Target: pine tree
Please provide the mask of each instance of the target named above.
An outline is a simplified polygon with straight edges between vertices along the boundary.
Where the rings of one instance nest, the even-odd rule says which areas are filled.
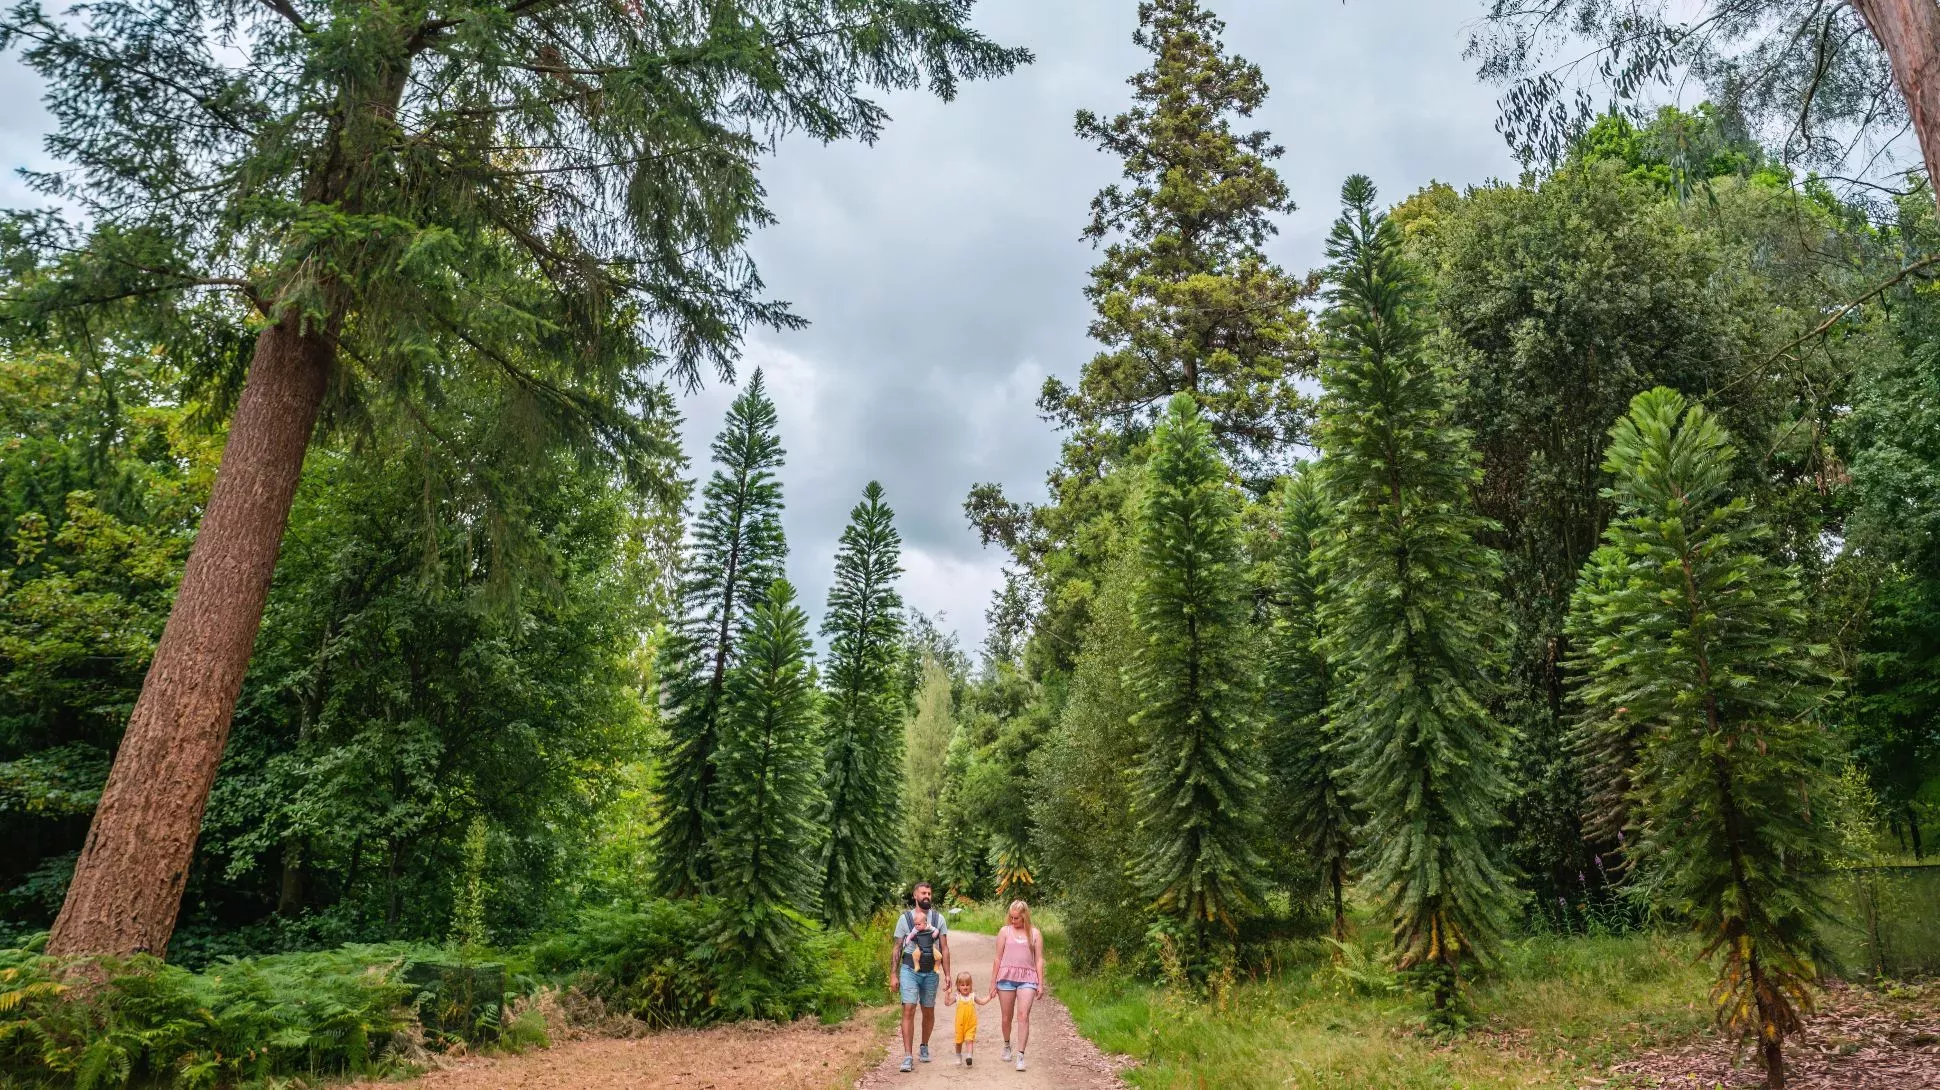
[[[900,573],[900,538],[879,483],[871,481],[841,537],[822,632],[828,643],[822,830],[827,838],[822,855],[822,912],[831,926],[853,926],[867,919],[883,899],[898,873],[900,840],[896,829],[903,756],[901,731],[903,704],[899,673],[903,616],[895,582]]]
[[[1348,755],[1347,774],[1365,821],[1357,837],[1366,881],[1385,898],[1401,966],[1424,979],[1439,1016],[1457,999],[1462,964],[1471,957],[1485,963],[1507,925],[1511,880],[1495,840],[1505,783],[1505,731],[1486,709],[1497,661],[1496,557],[1475,540],[1485,523],[1471,513],[1469,490],[1480,472],[1465,434],[1447,419],[1448,390],[1442,375],[1424,356],[1415,273],[1403,260],[1399,231],[1375,206],[1371,181],[1356,175],[1343,186],[1344,211],[1331,232],[1320,445],[1333,527],[1319,556],[1328,579],[1321,619],[1338,679],[1331,692],[1331,716]]]
[[[1177,391],[1193,392],[1216,441],[1232,462],[1250,473],[1284,452],[1288,441],[1304,431],[1309,407],[1294,381],[1312,370],[1312,352],[1301,299],[1312,290],[1267,260],[1262,247],[1276,231],[1272,217],[1293,212],[1294,204],[1271,162],[1283,153],[1266,131],[1234,132],[1233,122],[1250,118],[1268,94],[1260,68],[1223,50],[1223,24],[1195,0],[1151,0],[1141,4],[1135,42],[1155,56],[1152,66],[1131,78],[1135,105],[1110,119],[1080,110],[1076,120],[1077,134],[1123,160],[1126,185],[1109,185],[1094,198],[1086,238],[1111,241],[1086,293],[1098,311],[1089,332],[1106,347],[1086,365],[1076,391],[1048,380],[1040,404],[1069,427],[1144,434]]]
[[[1728,435],[1705,410],[1668,388],[1640,393],[1613,429],[1604,468],[1616,478],[1608,494],[1620,509],[1577,592],[1570,621],[1583,649],[1571,664],[1587,678],[1580,691],[1587,731],[1624,733],[1634,740],[1635,764],[1629,769],[1630,859],[1652,902],[1691,921],[1720,968],[1712,996],[1722,1025],[1757,1038],[1771,1088],[1785,1086],[1783,1043],[1810,1010],[1816,921],[1824,912],[1814,885],[1837,838],[1830,822],[1828,744],[1818,716],[1832,690],[1820,648],[1803,639],[1807,616],[1797,573],[1772,563],[1762,549],[1770,530],[1743,499],[1730,496],[1735,454]]]
[[[1270,826],[1291,835],[1308,856],[1322,866],[1331,901],[1334,939],[1346,941],[1344,889],[1350,865],[1356,816],[1347,794],[1341,749],[1327,709],[1333,680],[1327,659],[1320,607],[1323,577],[1314,555],[1325,534],[1328,509],[1311,463],[1288,480],[1280,514],[1280,551],[1275,564],[1275,613],[1269,638],[1267,701],[1269,729],[1266,747],[1271,780]]]
[[[744,247],[752,229],[770,220],[757,170],[778,136],[803,131],[821,140],[875,137],[887,116],[864,89],[928,87],[949,98],[962,79],[1002,74],[1029,59],[971,30],[964,0],[705,0],[688,4],[282,0],[253,4],[128,0],[73,19],[28,0],[0,14],[0,50],[14,50],[45,79],[63,172],[38,178],[77,218],[39,212],[7,221],[10,282],[0,322],[93,350],[107,320],[130,350],[153,353],[200,386],[193,398],[231,415],[221,465],[163,633],[47,947],[54,954],[165,952],[257,632],[306,452],[316,425],[399,427],[425,448],[444,440],[428,422],[454,376],[495,384],[520,427],[504,435],[507,483],[534,464],[533,433],[651,485],[657,454],[634,414],[657,366],[693,384],[709,363],[725,373],[748,324],[795,325],[795,317],[766,297]]]
[[[717,466],[703,492],[703,503],[684,562],[680,594],[681,616],[668,635],[660,669],[666,737],[660,749],[657,800],[660,822],[655,831],[653,888],[667,896],[690,896],[708,889],[716,807],[710,796],[716,773],[714,758],[724,707],[726,678],[742,633],[762,595],[783,573],[787,547],[780,520],[782,500],[777,472],[783,461],[776,410],[766,393],[762,372],[757,369],[729,408],[725,425],[711,447]]]
[[[1141,646],[1130,668],[1140,710],[1133,716],[1144,746],[1135,771],[1137,837],[1132,874],[1157,911],[1177,925],[1188,972],[1204,973],[1218,937],[1234,938],[1239,920],[1256,909],[1263,865],[1254,848],[1264,784],[1257,748],[1256,697],[1247,652],[1247,602],[1239,548],[1239,499],[1206,422],[1190,394],[1175,394],[1153,437],[1146,494],[1140,515],[1133,611]]]
[[[795,937],[818,910],[817,833],[814,822],[819,806],[820,755],[816,735],[816,695],[810,672],[806,614],[796,605],[795,592],[785,580],[775,580],[754,608],[726,683],[725,702],[714,759],[715,781],[712,803],[718,815],[713,841],[713,893],[727,904],[729,925],[722,941],[754,960],[786,958]]]

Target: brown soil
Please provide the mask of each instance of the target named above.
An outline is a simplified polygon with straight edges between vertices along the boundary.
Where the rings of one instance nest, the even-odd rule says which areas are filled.
[[[1824,994],[1805,1031],[1787,1043],[1786,1055],[1789,1090],[1940,1090],[1940,983],[1879,991],[1837,985]],[[1731,1090],[1764,1086],[1764,1072],[1753,1055],[1739,1050],[1733,1042],[1712,1035],[1683,1046],[1648,1053],[1613,1067],[1608,1087],[1698,1087]]]
[[[581,1040],[516,1056],[469,1059],[410,1082],[411,1090],[752,1090],[835,1090],[850,1087],[883,1051],[882,1011],[865,1011],[840,1026],[823,1026],[807,1020],[790,1025],[747,1024],[704,1030],[676,1030],[630,1039]],[[397,1084],[361,1084],[351,1090],[375,1090]]]
[[[898,1072],[902,1051],[896,1024],[890,1025],[884,1059],[857,1084],[857,1090],[888,1090],[903,1087],[949,1086],[961,1090],[1002,1087],[1012,1090],[1124,1090],[1118,1075],[1125,1061],[1107,1056],[1078,1033],[1067,1009],[1052,996],[1037,1003],[1033,1012],[1026,1072],[1020,1073],[1000,1061],[1003,1041],[998,1004],[993,1002],[979,1008],[979,1031],[975,1065],[966,1068],[955,1065],[952,1027],[955,1010],[939,1001],[932,1043],[933,1063],[918,1064],[913,1074]],[[950,937],[953,969],[971,971],[977,994],[987,994],[994,951],[994,936],[954,931]]]

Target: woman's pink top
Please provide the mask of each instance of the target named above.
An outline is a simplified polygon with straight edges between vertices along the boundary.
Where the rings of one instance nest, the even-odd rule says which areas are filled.
[[[997,980],[1025,984],[1041,984],[1036,955],[1033,951],[1031,938],[1028,934],[1021,936],[1007,926],[997,938],[1000,947]]]

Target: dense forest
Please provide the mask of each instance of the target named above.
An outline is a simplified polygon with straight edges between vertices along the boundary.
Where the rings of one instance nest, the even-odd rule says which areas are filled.
[[[22,5],[0,19],[0,41],[44,74],[71,177],[37,179],[77,212],[11,214],[0,238],[0,947],[52,990],[58,957],[150,955],[191,971],[237,956],[303,956],[373,944],[472,951],[592,977],[613,1004],[675,1022],[853,1007],[879,912],[923,879],[956,900],[1055,904],[1069,962],[1214,997],[1297,941],[1331,941],[1342,959],[1360,913],[1435,1033],[1467,1026],[1467,994],[1518,936],[1690,931],[1714,979],[1718,1021],[1755,1044],[1773,1086],[1833,959],[1821,937],[1830,873],[1924,860],[1940,838],[1940,225],[1924,173],[1843,187],[1759,126],[1759,100],[1596,111],[1552,145],[1541,101],[1512,95],[1504,127],[1531,157],[1519,179],[1385,195],[1357,174],[1331,210],[1294,209],[1273,135],[1246,127],[1270,90],[1199,0],[1142,3],[1129,108],[1076,114],[1076,136],[1122,165],[1122,178],[1071,215],[1099,255],[1086,285],[1096,355],[1045,382],[1037,406],[1063,442],[1040,503],[980,483],[963,502],[969,530],[1006,563],[980,649],[903,603],[894,495],[859,479],[825,602],[804,602],[786,579],[786,439],[763,374],[735,367],[746,330],[800,322],[765,296],[744,247],[767,216],[756,168],[783,134],[870,140],[886,118],[865,93],[999,76],[1030,58],[978,35],[957,2],[479,7],[123,4],[71,23]],[[738,389],[703,465],[681,453],[676,395],[711,376]],[[1268,243],[1294,214],[1333,220],[1322,269],[1282,269]],[[79,1062],[80,1022],[0,1042],[7,1064]],[[233,78],[203,32],[225,20],[260,52],[259,79]],[[53,1010],[56,991],[17,989],[0,1009]],[[714,983],[681,993],[652,968],[676,963]]]

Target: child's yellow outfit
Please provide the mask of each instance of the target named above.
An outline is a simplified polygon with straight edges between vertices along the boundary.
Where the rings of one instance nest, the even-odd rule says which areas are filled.
[[[959,996],[955,1005],[956,1009],[954,1024],[955,1043],[959,1046],[975,1040],[977,1028],[976,998]]]

